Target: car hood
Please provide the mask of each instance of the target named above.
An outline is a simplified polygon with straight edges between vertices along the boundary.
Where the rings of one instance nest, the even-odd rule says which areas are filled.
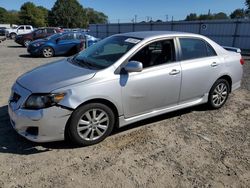
[[[41,42],[45,43],[49,40],[42,39],[38,39],[30,43],[31,44],[41,43]]]
[[[41,66],[28,72],[21,76],[17,79],[17,82],[25,88],[29,90],[33,93],[49,93],[54,90],[70,85],[82,82],[92,78],[96,74],[96,70],[87,69],[82,67],[77,66],[67,61],[67,59],[63,59],[65,60],[60,60],[52,63]]]

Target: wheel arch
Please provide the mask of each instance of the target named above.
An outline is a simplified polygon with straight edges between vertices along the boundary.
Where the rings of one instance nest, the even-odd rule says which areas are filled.
[[[84,102],[77,106],[73,111],[74,111],[80,107],[87,104],[94,103],[99,103],[103,104],[107,106],[114,112],[115,118],[115,123],[114,127],[117,128],[119,128],[119,113],[117,108],[114,103],[109,100],[101,98],[93,98],[95,99],[91,99]],[[65,137],[67,140],[67,128],[68,130],[70,119],[71,121],[72,114],[71,114],[66,124],[66,126],[64,132]]]
[[[233,91],[232,90],[232,78],[228,75],[224,75],[220,77],[216,80],[222,79],[226,80],[229,84],[229,92]]]

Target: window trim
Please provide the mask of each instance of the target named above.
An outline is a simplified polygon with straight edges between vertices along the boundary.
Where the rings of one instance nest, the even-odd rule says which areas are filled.
[[[218,55],[216,51],[209,42],[202,38],[196,37],[180,36],[179,35],[176,39],[178,44],[179,58],[180,61],[187,61],[199,59],[206,58],[217,57]],[[183,60],[182,57],[182,50],[181,46],[180,39],[191,39],[203,41],[206,45],[207,53],[208,51],[208,46],[210,46],[214,52],[216,54],[212,56],[210,56],[202,57]]]

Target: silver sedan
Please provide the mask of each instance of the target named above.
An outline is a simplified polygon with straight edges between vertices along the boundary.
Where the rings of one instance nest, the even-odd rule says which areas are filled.
[[[174,32],[135,32],[111,36],[86,49],[73,57],[48,64],[37,68],[19,77],[13,86],[8,109],[12,125],[19,134],[34,142],[43,142],[63,140],[67,138],[81,146],[95,144],[105,139],[111,132],[115,126],[120,127],[148,118],[169,112],[205,103],[211,108],[217,109],[223,106],[227,100],[229,93],[239,88],[241,84],[243,60],[239,49],[222,47],[213,41],[203,36],[194,34]]]

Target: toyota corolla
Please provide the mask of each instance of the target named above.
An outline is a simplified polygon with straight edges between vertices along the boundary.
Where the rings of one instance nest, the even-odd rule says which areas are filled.
[[[115,126],[120,127],[148,118],[169,112],[205,103],[211,108],[217,109],[223,106],[228,98],[229,94],[240,87],[244,62],[241,57],[239,49],[222,47],[213,41],[203,36],[194,34],[174,32],[136,32],[115,35],[102,40],[76,55],[67,59],[60,60],[37,68],[19,77],[12,88],[8,109],[12,126],[21,135],[34,142],[45,142],[63,140],[68,137],[72,142],[82,146],[95,144],[105,139],[112,131]]]

